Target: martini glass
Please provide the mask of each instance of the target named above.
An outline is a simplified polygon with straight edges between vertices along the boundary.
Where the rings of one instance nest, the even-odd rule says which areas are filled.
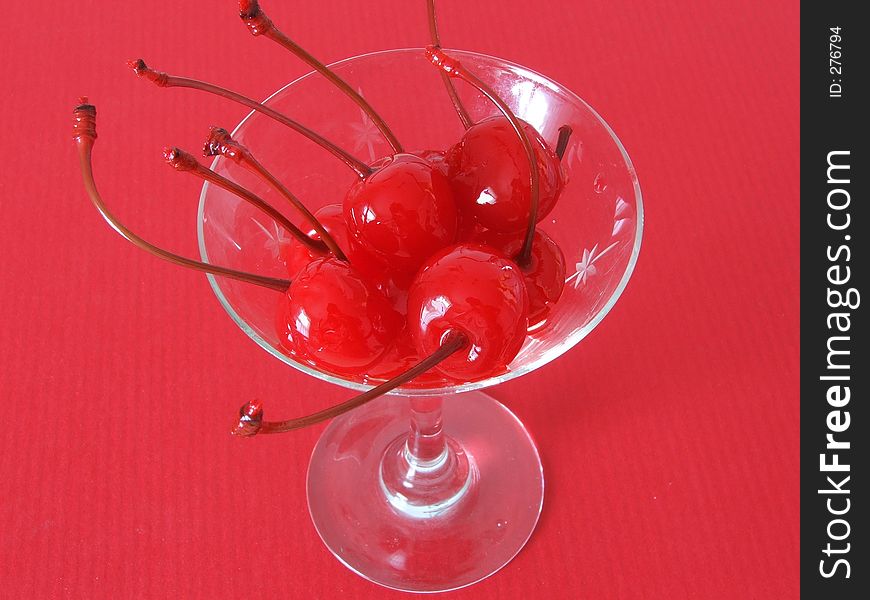
[[[308,502],[313,524],[326,545],[349,569],[380,585],[405,591],[432,592],[461,588],[486,578],[508,563],[530,539],[542,508],[544,483],[537,447],[521,422],[504,406],[481,390],[526,374],[559,357],[586,336],[610,310],[625,287],[638,257],[643,223],[641,194],[632,162],[611,128],[577,95],[541,75],[508,61],[472,52],[449,52],[499,93],[517,115],[535,127],[554,147],[561,125],[574,129],[563,162],[569,180],[554,211],[538,225],[558,243],[565,255],[568,273],[565,290],[543,325],[531,332],[519,354],[503,374],[460,384],[431,373],[338,418],[326,427],[312,454],[308,474]],[[463,131],[437,72],[420,49],[398,49],[358,56],[330,65],[379,111],[408,150],[446,149],[458,141]],[[258,113],[250,113],[235,129],[232,136],[247,147],[313,211],[325,204],[340,203],[356,176],[334,157],[282,125]],[[275,223],[228,192],[206,184],[202,190],[198,222],[199,247],[203,260],[247,271],[286,278],[279,251],[289,240]],[[266,104],[302,122],[369,163],[390,154],[390,149],[363,112],[321,77],[312,73],[293,81],[267,99]],[[209,275],[212,288],[229,315],[253,340],[273,356],[308,375],[355,390],[365,390],[380,382],[375,373],[340,377],[297,359],[280,346],[275,325],[277,299],[273,291]],[[276,207],[286,206],[282,197],[232,161],[217,158],[211,168],[251,189]],[[475,90],[457,81],[459,95],[474,121],[498,114],[497,109]],[[293,407],[272,402],[272,416],[294,415]]]

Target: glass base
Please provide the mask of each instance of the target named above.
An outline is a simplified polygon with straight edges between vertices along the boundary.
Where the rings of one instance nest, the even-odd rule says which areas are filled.
[[[411,409],[408,399],[386,395],[334,420],[322,434],[311,457],[307,484],[309,509],[315,527],[324,543],[343,564],[364,578],[392,589],[417,592],[440,592],[465,587],[486,578],[506,565],[527,542],[537,523],[543,503],[543,473],[537,449],[522,423],[504,406],[486,394],[475,392],[443,397],[443,431],[446,448],[443,455],[424,462],[407,461],[407,445]]]

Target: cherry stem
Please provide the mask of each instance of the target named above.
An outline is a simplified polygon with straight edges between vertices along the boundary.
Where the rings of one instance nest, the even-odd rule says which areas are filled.
[[[454,353],[468,345],[468,338],[462,333],[450,332],[439,349],[403,373],[351,399],[323,410],[298,418],[282,421],[263,421],[263,412],[262,405],[257,399],[240,407],[238,424],[231,433],[242,436],[252,436],[260,433],[265,434],[280,433],[306,427],[338,416],[362,405],[390,391],[428,371]]]
[[[525,267],[529,265],[537,220],[540,190],[539,173],[536,156],[530,139],[524,129],[520,120],[494,90],[469,71],[458,61],[448,56],[441,48],[430,46],[425,50],[429,61],[451,77],[458,77],[474,87],[493,102],[510,124],[522,143],[527,157],[530,171],[530,197],[529,222],[524,239],[523,245],[515,260],[520,267]]]
[[[138,247],[158,257],[174,264],[215,275],[223,276],[282,292],[286,292],[290,284],[288,280],[262,276],[197,261],[167,251],[145,240],[134,233],[119,221],[108,209],[97,189],[94,177],[92,163],[92,152],[96,136],[96,107],[87,103],[87,98],[83,97],[73,111],[73,138],[77,145],[84,185],[91,200],[102,216],[117,233]]]
[[[332,70],[288,37],[276,27],[271,20],[261,9],[257,0],[239,0],[240,17],[254,36],[263,35],[282,46],[299,58],[326,78],[361,108],[370,118],[396,154],[403,152],[403,147],[382,118],[364,98]]]
[[[559,130],[559,134],[555,150],[556,155],[560,161],[562,160],[571,136],[573,132],[572,128],[568,124],[560,126]]]
[[[159,87],[176,87],[194,89],[227,99],[247,107],[264,115],[292,129],[328,151],[352,169],[361,179],[372,173],[372,169],[366,164],[332,142],[287,116],[265,105],[238,93],[216,85],[190,78],[176,76],[152,69],[141,59],[127,61],[128,65],[140,76],[153,82]]]
[[[178,148],[172,147],[166,147],[163,152],[167,163],[178,171],[187,172],[219,187],[239,197],[252,205],[267,215],[284,228],[301,243],[307,246],[317,253],[324,254],[328,253],[328,247],[323,241],[313,239],[305,234],[285,216],[261,198],[238,184],[218,174],[212,170],[199,163],[193,155]]]
[[[348,263],[348,258],[321,223],[296,196],[262,165],[245,146],[234,140],[228,130],[218,127],[211,127],[208,139],[204,144],[203,151],[204,156],[213,156],[220,155],[239,164],[248,169],[266,181],[283,195],[305,218],[319,235],[321,239],[333,254],[340,260]]]
[[[439,73],[456,112],[463,126],[467,131],[474,123],[466,109],[462,103],[454,86],[447,73],[443,71],[439,71]],[[428,10],[428,19],[431,42],[435,48],[441,48],[440,39],[437,26],[435,4],[435,0],[427,0]]]

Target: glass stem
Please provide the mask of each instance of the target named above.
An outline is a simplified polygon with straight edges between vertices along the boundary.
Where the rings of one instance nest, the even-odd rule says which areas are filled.
[[[436,518],[446,513],[459,503],[473,495],[476,488],[477,468],[473,460],[462,447],[442,431],[442,397],[410,398],[410,431],[397,438],[388,446],[381,460],[380,476],[381,488],[388,502],[394,509],[408,517],[426,519]]]
[[[411,415],[410,430],[406,444],[406,459],[410,465],[427,470],[437,468],[438,464],[445,461],[448,451],[448,447],[442,431],[442,408],[443,400],[439,397],[410,398]]]

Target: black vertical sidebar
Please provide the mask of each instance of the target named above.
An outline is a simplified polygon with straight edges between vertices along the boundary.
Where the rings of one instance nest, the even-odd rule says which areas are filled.
[[[870,538],[866,530],[867,496],[857,491],[870,487],[865,466],[870,449],[866,407],[870,364],[867,351],[866,280],[870,267],[867,180],[870,176],[867,163],[868,111],[870,107],[864,81],[870,74],[867,47],[870,25],[858,15],[862,3],[828,2],[801,2],[801,593],[805,598],[846,599],[868,597],[870,570],[867,548]]]

